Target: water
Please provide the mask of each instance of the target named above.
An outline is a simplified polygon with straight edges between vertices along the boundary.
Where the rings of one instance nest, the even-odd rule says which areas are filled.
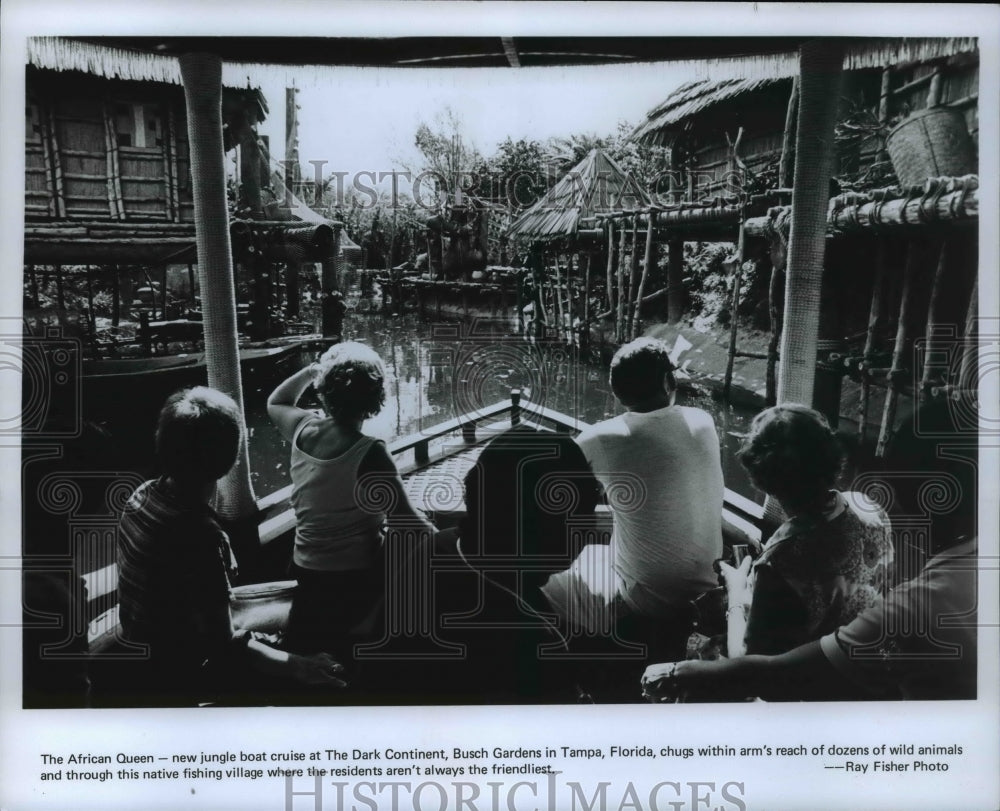
[[[420,431],[445,420],[509,398],[511,389],[521,389],[523,398],[591,423],[622,413],[610,389],[607,372],[595,349],[586,358],[567,346],[533,347],[510,335],[507,323],[482,321],[471,324],[422,322],[416,315],[392,316],[351,314],[344,323],[345,339],[365,342],[380,354],[387,368],[386,403],[381,413],[365,423],[365,432],[388,441]],[[253,484],[258,499],[288,484],[289,447],[266,417],[266,399],[272,389],[288,374],[315,358],[316,352],[304,352],[278,369],[272,380],[262,376],[245,395]],[[708,410],[715,420],[722,448],[724,477],[729,488],[759,502],[762,498],[754,491],[734,456],[753,413],[727,406],[705,394],[682,392],[678,402]]]

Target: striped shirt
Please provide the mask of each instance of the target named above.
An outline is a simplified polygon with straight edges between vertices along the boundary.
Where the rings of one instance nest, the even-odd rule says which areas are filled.
[[[229,578],[234,563],[227,536],[218,524],[214,511],[206,504],[185,499],[163,478],[143,483],[127,502],[121,517],[117,543],[119,616],[126,641],[150,644],[152,660],[168,661],[179,666],[198,666],[213,652],[213,640],[205,638],[206,618],[228,604],[231,595]]]

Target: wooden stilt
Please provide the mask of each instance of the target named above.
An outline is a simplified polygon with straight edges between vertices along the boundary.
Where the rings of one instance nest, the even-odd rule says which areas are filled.
[[[621,229],[619,243],[617,275],[617,309],[615,322],[616,326],[615,330],[616,342],[620,343],[624,342],[624,316],[626,300],[624,285],[625,281],[626,236],[627,230],[623,222]]]
[[[767,354],[765,393],[766,405],[771,406],[776,405],[777,395],[777,371],[778,353],[783,323],[783,314],[785,271],[784,262],[787,256],[786,251],[779,251],[780,256],[775,256],[776,252],[772,250],[772,268],[768,296],[770,332]]]
[[[556,300],[555,305],[555,315],[558,319],[558,333],[561,339],[565,339],[566,335],[566,326],[565,313],[563,305],[562,286],[558,252],[554,256],[554,270],[555,282],[554,291]]]
[[[640,308],[653,259],[654,231],[653,223],[654,219],[651,211],[648,217],[643,269],[636,294],[630,335],[633,340],[639,336],[641,323]]]
[[[119,327],[121,316],[121,294],[119,274],[119,267],[116,265],[111,268],[112,272],[112,326],[115,328]]]
[[[945,240],[941,243],[931,288],[925,332],[925,340],[919,397],[921,404],[931,397],[931,387],[934,382],[935,371],[938,371],[938,384],[947,382],[940,373],[948,373],[939,365],[935,366],[940,338],[938,334],[941,317],[941,302],[949,256],[949,243]]]
[[[677,324],[682,317],[684,301],[683,277],[684,269],[684,242],[680,239],[670,240],[668,247],[667,311],[668,323]]]
[[[781,155],[779,165],[778,182],[780,188],[790,188],[792,183],[792,171],[794,164],[794,141],[799,92],[799,78],[796,74],[793,81],[786,112]]]
[[[92,276],[90,265],[85,265],[86,288],[88,304],[88,325],[89,339],[92,346],[96,346],[96,319],[94,311],[94,300]]]
[[[903,278],[896,337],[888,381],[888,386],[876,451],[878,457],[883,457],[894,425],[903,368],[903,361],[908,335],[908,327],[916,270],[922,256],[923,246],[912,240],[908,246]]]
[[[35,271],[35,267],[33,264],[28,266],[29,283],[33,308],[38,309],[40,305],[39,302],[39,290],[37,278]]]
[[[65,310],[64,290],[63,286],[62,267],[61,265],[56,265],[54,269],[55,271],[56,288],[57,296],[57,307],[60,311]]]
[[[858,411],[858,445],[863,446],[866,437],[868,405],[872,378],[871,372],[872,358],[876,343],[878,326],[881,316],[884,281],[889,250],[886,243],[882,241],[876,261],[869,315],[860,371],[861,381]]]
[[[632,223],[631,236],[632,246],[630,258],[630,266],[628,282],[628,292],[627,297],[628,307],[625,313],[625,321],[623,325],[623,342],[633,339],[632,331],[638,307],[638,303],[639,247],[638,233],[639,225],[639,215],[634,215]]]
[[[731,387],[737,343],[739,298],[741,290],[743,257],[745,248],[745,236],[743,222],[745,218],[741,217],[741,223],[736,251],[732,259],[734,263],[731,308],[730,318],[731,322],[728,354],[723,387],[723,398],[728,399]]]
[[[963,334],[964,342],[964,349],[960,367],[958,383],[959,389],[966,392],[976,392],[978,388],[979,355],[978,326],[978,274],[974,283],[966,313],[965,326]]]
[[[613,269],[614,271],[614,251],[615,247],[614,238],[614,221],[609,219],[607,223],[608,235],[607,258],[606,287],[608,310],[613,313],[615,309],[614,284]]]
[[[593,261],[592,255],[589,252],[582,255],[582,260],[585,264],[584,273],[582,322],[580,336],[580,345],[582,350],[586,351],[589,346],[590,328],[589,324],[590,316],[590,301],[591,269]]]

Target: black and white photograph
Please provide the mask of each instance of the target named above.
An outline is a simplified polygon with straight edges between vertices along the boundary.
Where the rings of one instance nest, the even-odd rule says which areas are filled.
[[[3,10],[3,473],[2,808],[522,809],[993,808],[1000,802],[997,672],[997,75],[997,7],[848,5],[647,3],[301,3],[271,7],[255,2],[167,9],[107,2],[107,15],[35,19],[25,2]]]

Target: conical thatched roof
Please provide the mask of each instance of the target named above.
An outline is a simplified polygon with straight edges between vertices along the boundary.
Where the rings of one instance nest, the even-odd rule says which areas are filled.
[[[598,213],[626,209],[644,208],[650,204],[648,196],[635,179],[630,177],[616,162],[599,149],[594,148],[579,164],[569,171],[533,206],[516,219],[508,229],[508,235],[538,240],[545,240],[575,236],[581,218],[590,217]]]

